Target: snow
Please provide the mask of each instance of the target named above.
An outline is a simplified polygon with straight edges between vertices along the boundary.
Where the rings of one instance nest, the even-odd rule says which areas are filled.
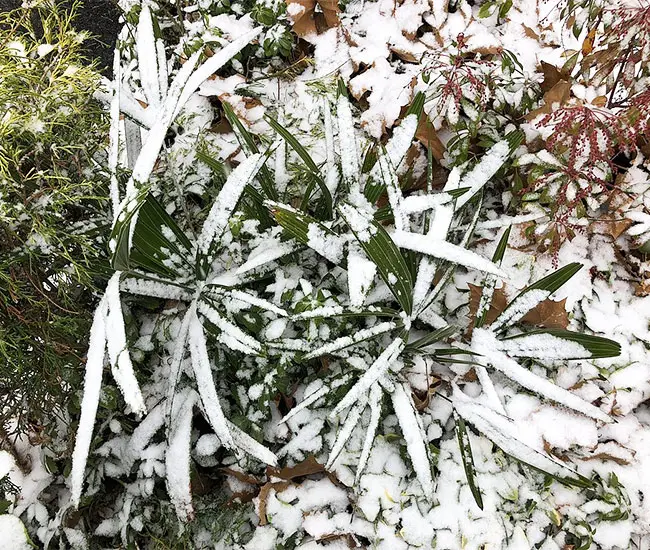
[[[427,235],[397,230],[390,235],[397,246],[422,253],[468,267],[473,268],[496,275],[503,276],[503,271],[490,261],[473,252],[453,244],[441,239],[433,238]]]
[[[30,550],[32,547],[25,527],[19,518],[10,514],[0,514],[0,533],[2,533],[2,546],[8,550]]]

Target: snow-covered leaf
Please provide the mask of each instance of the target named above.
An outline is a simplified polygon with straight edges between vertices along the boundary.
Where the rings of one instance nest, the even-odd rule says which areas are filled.
[[[424,494],[427,499],[433,498],[434,490],[428,446],[419,417],[410,395],[410,388],[402,384],[395,384],[395,390],[391,395],[392,405],[406,443],[407,449],[413,469],[422,488]]]
[[[168,435],[168,444],[165,456],[165,477],[168,494],[177,515],[182,521],[188,521],[192,519],[194,512],[192,504],[190,472],[190,444],[192,428],[193,409],[198,396],[194,390],[187,388],[178,394],[174,403]]]
[[[189,324],[188,340],[195,379],[205,414],[210,424],[224,447],[230,449],[234,447],[233,439],[225,418],[215,386],[212,373],[212,369],[208,354],[204,331],[196,313],[192,312]]]
[[[501,339],[501,349],[513,357],[527,357],[552,360],[589,359],[596,359],[620,356],[621,348],[620,343],[605,338],[566,330],[554,329],[547,329],[527,332]]]
[[[82,491],[86,464],[92,438],[97,409],[99,401],[106,349],[106,318],[108,311],[108,302],[104,296],[95,311],[91,328],[84,380],[84,388],[79,421],[75,439],[75,444],[72,456],[72,467],[69,479],[72,505],[78,507]]]
[[[374,262],[378,269],[380,275],[399,303],[408,315],[412,312],[412,301],[413,283],[412,274],[399,250],[385,229],[374,220],[370,219],[358,209],[351,205],[345,204],[339,207],[341,214],[352,231],[360,245],[370,260]]]
[[[455,425],[463,466],[465,472],[468,485],[478,507],[483,511],[483,501],[480,489],[477,482],[474,461],[469,437],[465,423],[461,416],[454,414]]]

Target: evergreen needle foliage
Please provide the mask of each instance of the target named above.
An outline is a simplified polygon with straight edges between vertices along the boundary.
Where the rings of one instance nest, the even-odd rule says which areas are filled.
[[[67,406],[67,398],[79,382],[79,368],[83,363],[93,280],[97,276],[102,247],[106,185],[94,159],[104,143],[107,127],[103,108],[92,98],[99,79],[93,65],[81,56],[80,48],[87,36],[74,30],[71,24],[75,12],[40,1],[31,7],[3,13],[0,17],[0,220],[0,422],[14,421],[8,431],[42,430],[52,414],[59,415]]]

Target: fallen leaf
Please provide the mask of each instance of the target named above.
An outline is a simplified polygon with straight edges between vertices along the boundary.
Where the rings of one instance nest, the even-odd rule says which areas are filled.
[[[566,298],[560,301],[556,301],[548,299],[543,301],[528,312],[525,316],[521,318],[521,322],[545,328],[554,329],[566,329],[569,323],[568,314],[566,310]],[[507,305],[508,301],[504,285],[503,287],[495,289],[490,307],[487,314],[485,324],[488,325],[495,321],[499,315],[503,312]],[[470,290],[469,311],[470,322],[466,336],[470,338],[476,321],[476,316],[482,292],[482,287],[474,284],[468,284]]]
[[[560,301],[555,301],[548,299],[541,302],[534,308],[529,311],[521,320],[522,322],[550,329],[566,329],[569,323],[568,314],[566,310],[566,298]]]
[[[561,105],[567,103],[570,98],[571,85],[568,81],[560,80],[546,93],[544,94],[543,105],[529,113],[525,118],[530,121],[533,120],[542,114],[550,114],[554,108],[554,105],[559,103]]]
[[[608,100],[607,96],[603,95],[599,96],[598,96],[591,101],[591,104],[596,106],[599,107],[605,107],[608,101]]]
[[[270,467],[267,468],[267,475],[285,480],[293,480],[297,478],[325,472],[324,466],[317,462],[313,455],[310,455],[307,459],[291,467],[285,467],[281,469]]]
[[[500,288],[496,288],[493,294],[491,304],[487,314],[485,324],[488,325],[495,321],[498,316],[503,312],[507,304],[507,297],[505,291],[505,286]],[[469,310],[469,316],[470,320],[466,337],[471,337],[476,321],[476,317],[482,293],[483,287],[467,283],[470,291]]]
[[[439,161],[444,158],[445,147],[440,140],[433,126],[428,117],[425,113],[422,113],[418,125],[416,132],[415,137],[422,145],[428,149],[430,148],[433,158]]]
[[[418,63],[419,59],[412,53],[406,50],[391,46],[389,49],[403,61],[410,63]]]
[[[223,467],[218,470],[245,483],[252,485],[260,485],[263,483],[259,479],[247,473],[232,469],[227,467]]]
[[[284,482],[279,482],[273,483],[269,482],[262,486],[258,495],[259,501],[258,507],[259,519],[259,525],[262,526],[269,524],[266,513],[268,498],[271,490],[274,489],[278,492],[285,490],[293,483],[286,481]]]
[[[524,30],[524,34],[528,37],[538,41],[540,40],[540,35],[536,32],[530,27],[524,24],[522,24],[522,26]]]
[[[559,81],[570,81],[570,75],[553,65],[544,61],[542,61],[540,65],[544,77],[541,86],[543,93],[549,92]]]
[[[335,0],[286,0],[288,14],[294,31],[298,36],[303,37],[312,34],[319,34],[330,28],[336,27],[340,24],[338,2]],[[316,6],[318,5],[322,11],[316,14]]]

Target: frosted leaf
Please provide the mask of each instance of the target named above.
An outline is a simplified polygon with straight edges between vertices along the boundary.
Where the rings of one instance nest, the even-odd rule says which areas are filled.
[[[459,188],[470,188],[466,192],[457,199],[456,208],[459,209],[467,203],[494,175],[501,167],[507,159],[510,153],[510,147],[507,141],[503,140],[491,147],[476,166],[466,174],[463,177],[459,184]]]
[[[505,216],[501,215],[493,220],[486,220],[478,223],[476,227],[478,230],[493,229],[499,229],[504,227],[517,225],[547,218],[547,214],[543,211],[533,212],[533,213],[516,216]]]
[[[93,321],[90,332],[89,345],[86,361],[86,367],[84,379],[84,390],[81,405],[81,412],[75,440],[75,444],[72,456],[72,467],[70,475],[71,501],[73,506],[78,507],[83,486],[84,473],[91,442],[100,394],[106,347],[106,318],[108,311],[107,300],[103,297],[94,313]]]
[[[387,164],[397,169],[405,156],[412,143],[416,133],[418,125],[418,116],[414,114],[410,114],[401,121],[400,125],[394,128],[392,137],[385,146]],[[375,181],[380,181],[380,174],[384,168],[376,164],[371,171],[371,178]]]
[[[308,226],[308,231],[307,235],[308,239],[307,245],[315,251],[333,263],[337,264],[341,262],[343,255],[343,239],[336,235],[325,231],[318,223],[310,223]]]
[[[278,307],[266,300],[257,297],[247,292],[238,290],[232,290],[227,293],[234,298],[241,301],[274,313],[283,317],[287,317],[288,313],[283,309]]]
[[[190,324],[190,320],[195,316],[196,308],[196,302],[192,301],[184,316],[173,347],[174,350],[169,362],[170,372],[168,382],[166,405],[166,415],[167,423],[169,426],[178,381],[180,377],[183,361],[186,351],[186,344],[188,336]]]
[[[354,233],[357,239],[362,242],[367,242],[376,233],[376,229],[372,223],[372,215],[361,210],[349,204],[341,204],[339,207],[341,214]]]
[[[232,42],[228,44],[206,60],[200,67],[196,69],[188,80],[179,99],[174,118],[193,93],[201,86],[201,84],[220,69],[264,30],[261,26],[246,32]]]
[[[338,430],[337,437],[329,455],[325,468],[328,470],[332,469],[336,461],[352,434],[359,421],[367,402],[367,396],[362,395],[357,402],[349,411],[343,424]]]
[[[237,351],[241,351],[245,353],[256,355],[261,352],[262,346],[258,341],[224,318],[211,306],[201,299],[198,304],[198,311],[203,315],[223,333],[220,336],[220,340]]]
[[[272,466],[276,466],[278,462],[277,456],[264,446],[259,443],[243,431],[230,421],[226,421],[233,440],[236,447],[265,464]]]
[[[405,346],[405,342],[400,338],[396,338],[379,356],[368,369],[334,408],[329,416],[334,416],[357,401],[373,384],[387,373]]]
[[[110,122],[109,137],[108,160],[108,168],[110,176],[110,192],[113,220],[114,223],[119,212],[120,199],[117,173],[119,154],[120,122],[120,107],[121,73],[120,52],[117,48],[114,53],[113,70],[114,80],[112,84],[112,94],[110,104]]]
[[[370,408],[370,419],[367,427],[361,454],[359,460],[355,476],[355,484],[358,484],[360,478],[367,464],[373,444],[381,416],[383,394],[380,388],[379,384],[373,384],[370,389],[370,393],[368,401]]]
[[[195,312],[190,319],[188,339],[194,375],[205,414],[213,429],[224,447],[231,449],[235,446],[232,437],[226,422],[215,387],[203,329],[203,328]]]
[[[434,489],[427,443],[423,431],[419,417],[410,396],[410,389],[401,384],[396,384],[395,389],[391,396],[394,411],[398,421],[407,446],[407,450],[414,470],[422,488],[424,495],[428,498],[432,497]]]
[[[347,267],[348,279],[348,288],[351,306],[356,307],[362,306],[374,280],[377,270],[376,264],[368,259],[357,241],[348,243]]]
[[[519,428],[511,419],[465,396],[458,388],[454,388],[453,399],[454,408],[463,419],[471,424],[506,453],[530,465],[553,475],[564,476],[575,476],[576,472],[554,459],[531,447],[522,441]]]
[[[127,183],[126,195],[120,207],[120,211],[124,210],[126,205],[134,198],[137,192],[136,183],[143,183],[147,181],[152,171],[164,142],[165,135],[174,118],[175,111],[180,95],[197,63],[201,52],[195,52],[181,67],[173,81],[166,98],[159,110],[158,115],[150,131],[134,166],[131,177]]]
[[[541,396],[565,406],[592,418],[608,423],[612,422],[611,418],[599,409],[576,395],[554,384],[548,380],[538,376],[520,365],[501,350],[502,344],[496,337],[492,331],[486,329],[474,328],[471,345],[472,350],[482,355],[491,366],[522,386],[536,393]]]
[[[185,301],[191,301],[193,297],[192,293],[180,287],[160,281],[136,277],[129,277],[122,279],[120,286],[122,290],[134,294],[170,300]]]
[[[358,343],[388,332],[396,328],[397,324],[394,322],[382,322],[370,328],[359,330],[350,336],[344,336],[336,339],[316,349],[305,356],[303,360],[309,360],[319,356],[331,354]]]
[[[448,203],[452,200],[452,196],[446,193],[438,193],[434,194],[411,195],[405,198],[402,202],[402,208],[405,213],[412,214],[423,212],[427,210],[434,209]]]
[[[487,399],[487,405],[500,414],[506,415],[505,410],[487,370],[484,366],[476,365],[474,368],[483,391]]]
[[[323,385],[316,389],[308,395],[305,396],[303,400],[289,411],[280,421],[280,423],[285,423],[299,412],[305,409],[335,389],[347,383],[349,379],[349,375],[343,375],[331,383],[331,386]]]
[[[436,262],[427,256],[423,256],[419,265],[413,292],[413,296],[414,310],[418,310],[423,303],[425,303],[426,296],[434,280],[437,269]],[[451,223],[453,215],[453,209],[449,206],[437,206],[433,213],[427,233],[430,238],[445,239]]]
[[[492,262],[477,254],[460,246],[448,242],[440,239],[433,238],[427,235],[401,231],[397,231],[390,235],[397,246],[425,254],[470,268],[477,269],[481,271],[501,276],[505,276],[501,269]]]
[[[354,194],[361,194],[360,175],[360,165],[357,141],[356,139],[352,114],[349,101],[345,95],[340,95],[337,101],[337,111],[338,133],[339,151],[343,178]]]
[[[254,154],[249,157],[233,170],[225,182],[204,223],[197,242],[199,251],[203,254],[207,254],[213,241],[220,238],[225,229],[246,185],[250,184],[264,163],[266,159],[262,154]]]
[[[157,67],[158,71],[158,78],[161,98],[167,97],[168,89],[168,77],[167,62],[164,44],[162,39],[158,38],[156,42]]]
[[[166,486],[172,504],[178,517],[183,521],[188,521],[192,518],[194,513],[191,495],[190,463],[190,447],[192,426],[193,410],[197,397],[196,392],[191,389],[186,389],[177,395],[173,409],[171,422],[168,435],[168,446],[165,454]]]
[[[275,241],[268,242],[252,251],[247,261],[238,268],[235,272],[236,275],[241,275],[278,259],[293,252],[298,248],[296,243],[293,239],[285,242]]]
[[[591,352],[577,342],[565,339],[546,333],[539,333],[519,336],[500,340],[500,349],[512,357],[526,357],[552,361],[585,358],[591,357]]]
[[[165,424],[165,411],[163,405],[159,404],[154,407],[143,419],[134,430],[126,447],[126,452],[124,458],[125,468],[128,472],[136,460],[140,458],[142,453],[158,430]]]
[[[377,159],[377,164],[379,168],[382,180],[386,187],[389,201],[394,217],[394,222],[395,228],[399,231],[403,231],[409,229],[408,217],[402,209],[401,204],[403,200],[403,196],[398,182],[397,175],[393,166],[388,158],[386,153],[382,152]]]
[[[324,118],[325,140],[326,148],[326,175],[325,182],[331,196],[334,197],[339,183],[339,172],[336,163],[335,147],[334,140],[333,123],[328,99],[323,97],[322,102],[322,106]]]
[[[108,312],[106,319],[106,336],[108,353],[114,378],[124,397],[126,403],[136,414],[141,415],[146,413],[146,407],[131,361],[127,342],[119,290],[121,272],[116,272],[109,281],[106,289],[104,298],[107,302]]]
[[[158,56],[156,47],[152,21],[152,16],[148,4],[143,4],[137,27],[136,36],[136,45],[138,61],[138,67],[140,79],[145,96],[151,108],[155,109],[159,106],[161,99],[160,83],[158,73]]]

